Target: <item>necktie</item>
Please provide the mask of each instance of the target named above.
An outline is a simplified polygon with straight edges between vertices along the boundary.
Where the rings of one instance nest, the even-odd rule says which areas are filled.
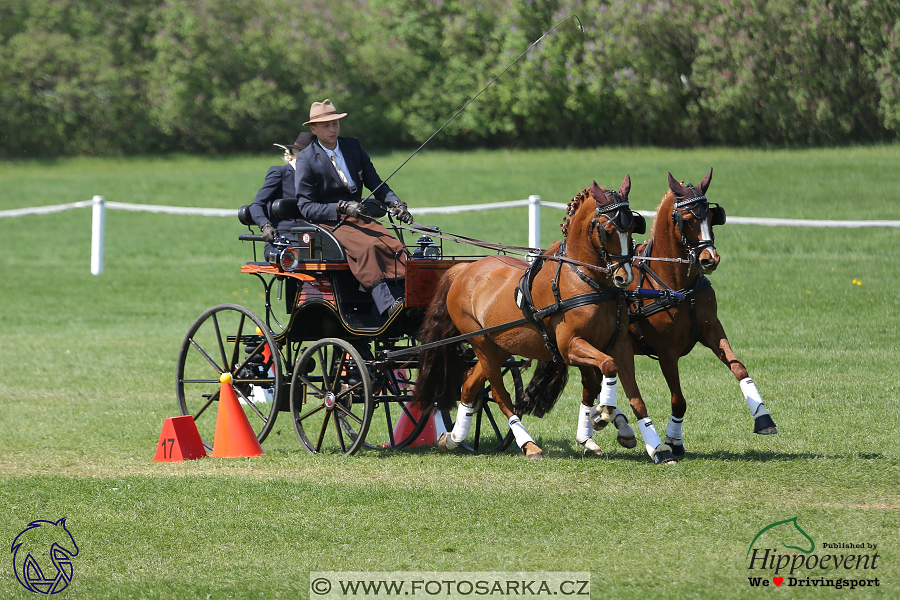
[[[340,169],[337,163],[336,158],[336,153],[331,153],[331,161],[339,177],[345,186],[348,190],[353,191],[344,172]]]

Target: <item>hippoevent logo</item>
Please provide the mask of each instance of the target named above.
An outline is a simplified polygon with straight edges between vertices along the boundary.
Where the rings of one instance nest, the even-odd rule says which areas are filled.
[[[22,586],[32,592],[46,595],[58,593],[66,589],[72,579],[73,573],[72,558],[78,555],[79,550],[72,535],[66,526],[65,517],[55,522],[43,520],[33,521],[15,537],[11,548],[15,575]]]
[[[877,543],[868,542],[832,542],[820,544],[820,551],[816,552],[816,541],[797,523],[797,516],[764,526],[753,538],[747,550],[748,569],[753,572],[747,577],[750,587],[796,587],[850,589],[881,586],[875,571],[878,567]]]

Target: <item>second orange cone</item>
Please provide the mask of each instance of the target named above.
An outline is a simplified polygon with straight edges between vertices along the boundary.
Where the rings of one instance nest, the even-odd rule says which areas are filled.
[[[213,449],[211,456],[228,458],[249,457],[262,455],[263,451],[254,431],[237,398],[232,385],[232,377],[230,373],[223,373],[220,378],[221,383]]]

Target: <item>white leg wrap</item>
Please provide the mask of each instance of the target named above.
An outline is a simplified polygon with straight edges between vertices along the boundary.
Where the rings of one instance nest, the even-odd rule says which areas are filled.
[[[453,429],[449,437],[452,442],[454,448],[467,438],[469,433],[474,412],[472,406],[460,403],[458,407],[457,416]],[[452,447],[448,441],[448,448]]]
[[[770,414],[764,405],[760,394],[751,378],[748,377],[740,381],[740,387],[752,416],[754,419],[762,415]]]
[[[662,443],[660,438],[657,433],[650,417],[638,420],[639,428],[647,450],[648,454],[653,457],[658,446]]]
[[[517,416],[513,415],[509,420],[509,425],[514,434],[515,440],[520,449],[523,448],[526,443],[530,442],[534,442],[533,438],[530,436]]]
[[[616,407],[616,393],[617,377],[608,377],[604,376],[601,391],[597,398],[599,406],[603,406]]]
[[[576,434],[576,441],[581,444],[585,444],[586,440],[592,437],[593,429],[590,418],[591,408],[579,402],[579,411]]]
[[[683,445],[682,432],[682,428],[683,418],[677,418],[670,414],[670,419],[666,429],[666,443],[668,444]]]

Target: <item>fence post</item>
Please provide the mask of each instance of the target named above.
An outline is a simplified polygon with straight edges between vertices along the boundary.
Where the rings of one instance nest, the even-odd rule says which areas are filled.
[[[91,254],[91,273],[94,275],[102,274],[104,267],[104,241],[105,219],[105,210],[104,197],[96,194],[93,198],[92,213],[92,231]]]
[[[531,248],[540,248],[540,212],[541,208],[540,203],[541,199],[539,195],[529,195],[529,241],[528,243]]]

